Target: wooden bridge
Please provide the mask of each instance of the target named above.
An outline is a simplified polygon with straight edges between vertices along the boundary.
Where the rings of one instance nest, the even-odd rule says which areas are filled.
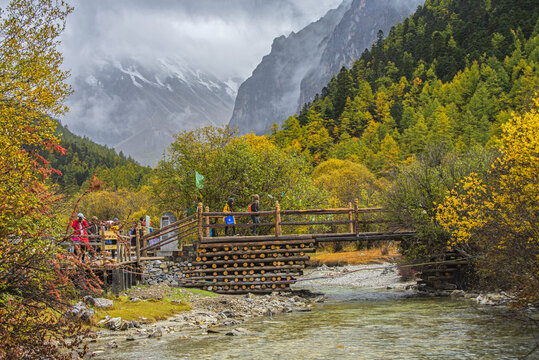
[[[250,292],[263,293],[287,289],[303,272],[310,260],[310,256],[320,243],[360,242],[366,247],[374,241],[401,240],[414,237],[416,233],[388,220],[388,211],[382,208],[359,208],[357,200],[346,208],[290,210],[281,210],[278,201],[272,211],[226,213],[213,211],[199,203],[197,213],[141,236],[141,225],[137,224],[135,235],[127,235],[127,231],[121,229],[101,231],[99,235],[89,236],[92,246],[104,250],[92,259],[94,268],[106,282],[112,285],[115,292],[135,285],[142,275],[141,270],[145,262],[166,259],[160,253],[165,245],[177,243],[177,250],[172,255],[181,257],[186,265],[176,279],[183,287],[195,287],[221,293],[238,294]],[[431,288],[442,289],[447,286],[462,283],[462,270],[469,261],[458,254],[445,250],[429,259],[425,265],[413,267],[420,273],[421,282]],[[236,220],[235,228],[240,231],[238,236],[221,236],[226,226],[222,221],[225,216],[234,216]],[[262,220],[257,225],[257,236],[245,235],[245,230],[250,233],[253,223],[251,219],[255,214]]]
[[[376,240],[399,240],[414,236],[415,232],[405,230],[387,219],[387,211],[382,208],[359,208],[357,199],[353,205],[350,203],[348,208],[294,210],[281,210],[277,201],[274,210],[256,212],[261,220],[256,229],[259,235],[211,236],[209,234],[223,233],[225,227],[232,227],[221,220],[227,216],[233,216],[236,220],[235,228],[242,234],[245,228],[249,231],[254,226],[251,217],[256,213],[246,212],[225,213],[221,212],[211,212],[207,206],[204,210],[202,203],[198,205],[197,213],[146,235],[136,241],[135,256],[131,259],[119,259],[119,264],[128,261],[137,262],[136,259],[148,259],[148,252],[154,252],[164,245],[177,241],[181,252],[192,246],[195,255],[190,263],[183,270],[183,286],[200,288],[220,293],[263,293],[288,289],[290,284],[301,274],[310,260],[309,254],[315,252],[317,243],[362,241],[366,244]],[[148,240],[162,238],[157,242],[148,245]]]

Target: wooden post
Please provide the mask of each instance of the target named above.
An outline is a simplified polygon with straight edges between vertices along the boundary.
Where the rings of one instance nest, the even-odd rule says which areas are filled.
[[[354,201],[354,232],[357,234],[359,231],[359,212],[358,210],[359,206],[359,202],[357,198]]]
[[[147,246],[147,239],[145,238],[143,238],[143,245],[142,243],[143,248],[146,248]],[[143,250],[141,256],[143,257],[147,257],[147,250]],[[141,229],[142,227],[140,223],[137,226],[138,229]],[[139,231],[136,232],[139,233]]]
[[[277,237],[282,235],[281,230],[280,221],[281,223],[280,212],[280,205],[278,201],[276,201],[275,210],[275,236]]]
[[[100,225],[99,231],[101,243],[101,257],[103,258],[105,253],[105,241],[104,230]],[[103,264],[104,264],[104,260],[103,259]]]
[[[210,226],[206,227],[205,234],[206,237],[210,237]],[[210,217],[208,216],[206,216],[204,220],[205,220],[205,224],[208,225],[210,224]],[[209,212],[209,206],[206,206],[205,211],[208,212]]]
[[[350,233],[354,233],[354,209],[351,202],[349,202],[349,209],[350,207],[349,216],[349,222],[350,220],[349,227],[349,231]]]
[[[203,210],[203,204],[199,202],[197,210],[198,224],[198,239],[200,243],[202,239],[203,237],[203,218],[202,214]]]
[[[116,251],[117,263],[120,263],[121,261],[121,241],[118,237],[116,240]]]
[[[120,269],[116,268],[112,270],[112,290],[116,297],[120,296],[119,295],[120,289],[120,275],[119,270]]]
[[[140,266],[140,260],[141,256],[140,247],[140,235],[139,231],[141,226],[140,225],[137,221],[137,225],[135,229],[136,247],[136,256],[137,266]]]

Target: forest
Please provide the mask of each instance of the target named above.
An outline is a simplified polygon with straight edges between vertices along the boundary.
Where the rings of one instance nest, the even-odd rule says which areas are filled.
[[[507,166],[504,149],[511,146],[522,152],[525,146],[512,143],[526,139],[508,132],[528,131],[531,149],[537,144],[537,133],[520,128],[522,119],[536,124],[539,50],[539,25],[536,6],[530,1],[467,2],[463,1],[429,1],[412,15],[393,27],[387,37],[379,31],[378,40],[348,69],[343,67],[312,102],[304,105],[299,113],[288,118],[281,127],[274,125],[267,136],[246,135],[239,138],[235,129],[209,127],[178,133],[165,158],[152,170],[138,165],[130,159],[71,134],[64,128],[60,128],[62,145],[69,149],[67,157],[54,157],[51,165],[63,171],[64,177],[51,177],[64,191],[80,196],[94,173],[105,185],[102,191],[89,193],[80,201],[79,208],[102,219],[130,217],[134,219],[146,214],[156,219],[163,210],[174,210],[180,215],[193,214],[199,202],[220,211],[229,197],[234,197],[237,209],[247,208],[252,194],[260,194],[261,208],[272,208],[277,200],[284,208],[339,207],[359,198],[360,206],[383,206],[392,210],[396,221],[419,232],[418,241],[403,243],[401,251],[409,261],[418,261],[449,246],[471,256],[500,248],[480,240],[479,230],[454,240],[469,216],[461,209],[455,210],[449,222],[448,207],[461,198],[471,185],[462,184],[472,177],[474,186],[500,186],[496,166]],[[529,245],[537,252],[536,216],[537,200],[533,196],[523,203],[520,216],[528,219],[519,231],[534,239]],[[513,275],[495,282],[487,275],[473,279],[477,286],[513,287],[515,279]],[[515,247],[502,247],[508,252],[497,256],[496,265],[479,261],[477,266],[486,274],[502,260],[514,255]],[[533,175],[537,167],[537,156],[529,149],[526,172]],[[537,178],[530,174],[528,186],[537,185]],[[535,274],[533,269],[525,268],[514,273]],[[506,225],[505,233],[516,231],[515,225]],[[529,280],[536,284],[538,277],[534,275]]]

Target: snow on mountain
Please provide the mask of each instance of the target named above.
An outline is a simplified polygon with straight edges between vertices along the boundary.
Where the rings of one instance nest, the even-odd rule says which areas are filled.
[[[224,81],[206,72],[190,67],[181,61],[170,59],[158,59],[152,64],[142,64],[134,60],[113,61],[101,60],[74,78],[73,85],[75,92],[68,100],[69,112],[62,121],[75,133],[84,134],[93,140],[114,147],[118,150],[130,155],[142,164],[155,165],[173,139],[173,135],[180,131],[208,125],[221,126],[227,122],[231,114],[239,79],[228,79]]]

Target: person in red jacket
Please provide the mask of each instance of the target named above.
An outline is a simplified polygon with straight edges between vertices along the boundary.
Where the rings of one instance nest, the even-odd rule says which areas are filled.
[[[83,260],[84,260],[84,252],[86,249],[87,245],[85,245],[89,243],[88,238],[83,235],[88,235],[87,230],[89,226],[83,214],[79,213],[77,216],[77,219],[74,220],[71,226],[74,229],[73,238],[72,238],[75,243],[79,245]],[[77,249],[77,247],[74,248]]]

